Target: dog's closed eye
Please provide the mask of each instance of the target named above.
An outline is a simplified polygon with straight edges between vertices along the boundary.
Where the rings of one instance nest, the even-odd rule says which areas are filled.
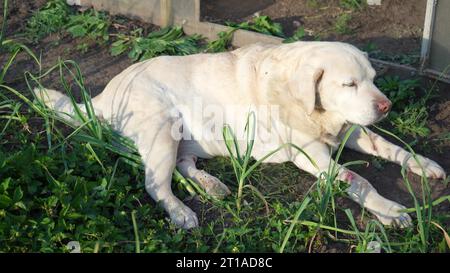
[[[342,84],[344,87],[357,87],[357,83],[354,81],[350,81],[352,82],[346,82]]]

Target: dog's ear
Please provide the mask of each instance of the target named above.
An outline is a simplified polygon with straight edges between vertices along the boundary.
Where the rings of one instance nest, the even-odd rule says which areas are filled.
[[[324,73],[324,69],[320,68],[316,68],[310,65],[301,65],[297,71],[292,77],[294,78],[289,81],[289,91],[294,98],[301,103],[302,103],[308,115],[311,115],[314,110],[315,106],[316,98],[316,93],[318,90],[318,86],[322,78]]]

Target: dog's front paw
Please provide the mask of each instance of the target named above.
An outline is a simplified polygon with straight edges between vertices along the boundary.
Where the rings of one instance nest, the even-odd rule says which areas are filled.
[[[410,171],[420,176],[424,175],[429,178],[436,179],[445,179],[446,175],[446,174],[443,168],[438,164],[432,160],[419,155],[417,155],[417,161],[415,158],[411,157],[407,162],[407,166]],[[423,166],[423,171],[422,169]]]
[[[399,204],[392,201],[387,201],[385,209],[378,211],[371,211],[378,219],[383,225],[394,226],[394,227],[405,228],[412,225],[412,220],[410,216],[406,213],[400,211],[406,209],[405,207]]]
[[[183,204],[173,209],[172,209],[168,212],[173,223],[179,227],[183,228],[184,229],[189,229],[194,228],[199,226],[198,219],[196,213],[190,209],[190,208]]]

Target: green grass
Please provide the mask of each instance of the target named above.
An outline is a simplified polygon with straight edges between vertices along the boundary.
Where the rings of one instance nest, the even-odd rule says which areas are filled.
[[[307,0],[306,3],[309,8],[318,8],[320,4],[319,4],[318,0]]]
[[[254,111],[248,116],[245,128],[246,139],[247,141],[246,146],[246,150],[241,152],[239,148],[237,140],[229,125],[225,124],[223,130],[223,138],[228,151],[235,175],[238,182],[238,190],[236,196],[236,200],[237,216],[241,210],[241,206],[243,195],[243,191],[246,187],[251,190],[266,203],[267,203],[264,197],[256,188],[249,184],[245,184],[246,180],[252,172],[255,169],[264,161],[279,151],[286,148],[291,147],[307,157],[314,166],[318,166],[316,164],[303,150],[292,143],[287,143],[268,153],[255,162],[251,164],[251,156],[255,139],[255,135],[256,117]]]
[[[412,227],[406,234],[410,239],[403,238],[400,242],[393,240],[399,231],[386,230],[375,221],[370,222],[364,231],[359,231],[350,215],[351,225],[348,229],[338,226],[335,216],[338,209],[334,200],[345,192],[342,183],[335,184],[336,167],[331,165],[328,172],[305,195],[302,202],[283,202],[283,198],[278,199],[260,198],[267,193],[255,194],[250,186],[247,192],[242,191],[260,171],[260,162],[251,162],[249,155],[252,147],[253,123],[251,115],[247,121],[248,147],[242,154],[237,152],[232,132],[225,126],[224,135],[231,154],[231,162],[226,159],[221,164],[232,168],[238,182],[234,189],[237,193],[235,197],[224,201],[211,200],[202,193],[199,198],[219,214],[217,218],[208,220],[204,227],[191,232],[178,230],[165,219],[164,212],[148,200],[142,184],[143,174],[138,164],[129,164],[133,154],[124,158],[117,152],[108,148],[108,127],[94,122],[95,116],[88,115],[79,121],[84,123],[67,136],[59,132],[52,119],[57,117],[35,102],[23,100],[41,114],[42,123],[50,125],[51,140],[49,145],[47,130],[27,132],[19,129],[29,122],[28,114],[10,113],[21,118],[12,120],[8,130],[19,133],[20,143],[7,143],[20,146],[20,150],[1,150],[2,191],[0,196],[3,221],[1,236],[6,243],[4,251],[68,251],[64,245],[69,241],[78,240],[84,252],[137,251],[147,252],[158,251],[225,251],[230,252],[263,251],[291,252],[309,250],[309,245],[318,234],[325,237],[322,243],[338,240],[357,243],[356,252],[365,252],[372,241],[379,242],[384,251],[391,252],[402,248],[406,251],[445,251],[441,235],[436,229],[431,232],[432,226],[420,224],[417,234]],[[59,63],[59,68],[77,76],[80,85],[84,82],[73,62]],[[178,196],[186,195],[183,184],[176,184]],[[263,202],[269,203],[270,213],[265,213]],[[415,211],[423,211],[417,199]],[[338,162],[343,144],[335,157]],[[74,66],[74,72],[70,72],[69,66]],[[89,97],[85,96],[85,103],[89,103]],[[106,144],[97,145],[99,141]],[[246,206],[241,205],[245,199]]]
[[[64,0],[49,0],[46,5],[37,12],[28,20],[24,35],[36,43],[41,39],[49,34],[64,31],[68,33],[74,38],[82,38],[76,48],[84,53],[86,53],[91,44],[102,44],[109,40],[109,34],[108,32],[110,25],[109,17],[105,13],[96,11],[92,9],[82,12],[76,12],[71,10]]]
[[[282,24],[273,22],[270,17],[266,16],[257,16],[251,19],[251,21],[239,23],[227,22],[226,25],[227,25],[234,28],[248,30],[260,33],[276,36],[284,38],[285,36],[281,25]]]
[[[91,9],[81,13],[69,16],[68,20],[64,27],[67,32],[70,33],[73,38],[83,38],[83,42],[82,42],[76,47],[84,53],[86,53],[89,47],[89,44],[102,44],[106,43],[109,39],[109,35],[108,31],[111,24],[109,18],[106,14],[98,11]]]
[[[420,96],[420,85],[418,79],[408,79],[402,80],[397,76],[387,76],[377,80],[376,83],[382,92],[383,91],[393,103],[393,107],[388,117],[389,121],[393,127],[395,133],[403,138],[410,137],[421,137],[423,138],[429,136],[430,130],[427,125],[429,116],[427,103],[436,91],[434,86],[428,90],[426,92],[425,96]]]
[[[304,27],[300,26],[294,33],[292,36],[284,40],[283,43],[289,43],[303,40],[304,39],[306,35]]]
[[[336,20],[335,23],[334,28],[336,32],[336,33],[344,35],[345,34],[349,34],[353,31],[352,30],[349,26],[349,22],[351,21],[352,17],[351,15],[347,13],[342,13],[344,14],[339,15]]]
[[[30,56],[32,60],[39,64],[38,58],[36,56],[27,46],[12,39],[5,39],[5,31],[7,26],[8,10],[8,2],[9,1],[5,0],[3,7],[3,21],[0,32],[0,53],[7,55],[6,62],[2,64],[2,67],[0,71],[0,84],[3,84],[5,80],[5,77],[11,66],[14,62],[19,53],[26,52]]]
[[[206,52],[213,53],[227,51],[230,46],[233,36],[234,32],[238,29],[236,28],[231,28],[230,30],[226,31],[222,31],[217,34],[218,38],[218,39],[210,41],[209,41],[205,50]]]
[[[231,28],[227,31],[223,31],[218,34],[218,39],[209,42],[205,50],[204,51],[213,53],[226,51],[229,48],[234,32],[239,29],[247,30],[265,34],[279,37],[284,38],[283,43],[290,43],[303,40],[306,35],[304,27],[300,27],[296,30],[292,36],[288,37],[284,34],[282,26],[278,23],[274,23],[268,16],[257,16],[252,19],[252,21],[239,23],[229,22],[225,24]]]
[[[420,207],[429,203],[428,181],[423,182],[425,200],[423,204],[416,200],[416,206],[413,210],[422,214],[417,226],[403,231],[385,229],[374,223],[367,226],[365,231],[361,231],[352,224],[346,225],[336,220],[336,214],[343,209],[335,205],[335,200],[344,195],[345,184],[335,182],[336,169],[332,165],[323,179],[316,181],[308,192],[304,192],[292,202],[285,199],[289,192],[287,177],[296,177],[301,173],[281,167],[279,176],[287,178],[276,181],[275,185],[279,191],[278,196],[271,196],[272,190],[264,187],[271,183],[269,175],[261,173],[265,166],[251,160],[249,153],[253,144],[248,141],[248,149],[237,155],[232,134],[225,126],[224,134],[232,154],[231,158],[213,162],[215,171],[224,170],[222,179],[228,182],[235,195],[223,201],[212,200],[206,195],[195,190],[189,193],[181,182],[173,184],[176,194],[181,197],[194,195],[207,210],[202,213],[213,212],[214,217],[199,215],[204,224],[201,228],[191,231],[178,230],[168,221],[162,209],[149,200],[143,186],[144,176],[131,145],[126,151],[114,149],[114,138],[108,126],[98,122],[92,112],[79,121],[81,125],[67,128],[71,123],[66,123],[37,102],[23,98],[16,100],[5,100],[4,114],[6,118],[0,120],[1,128],[7,127],[0,146],[0,216],[2,220],[0,226],[1,251],[19,251],[65,252],[68,241],[79,241],[83,252],[163,252],[167,251],[230,252],[264,251],[285,252],[308,251],[311,245],[344,242],[358,245],[353,251],[366,252],[370,241],[379,241],[383,250],[388,252],[445,251],[445,242],[441,231],[424,218],[433,220],[441,225],[448,215],[436,216]],[[74,62],[63,62],[53,69],[60,69],[62,86],[68,87],[62,75],[75,76],[79,85],[83,85],[83,80]],[[17,96],[28,93],[1,86],[2,90]],[[14,105],[30,104],[26,111],[17,111]],[[248,140],[252,137],[252,119],[248,119]],[[340,149],[335,160],[339,162]],[[89,97],[85,96],[85,103],[89,103]]]
[[[265,34],[270,35],[286,38],[283,42],[292,42],[300,40],[304,38],[305,34],[303,28],[299,28],[293,36],[288,38],[285,37],[281,24],[275,23],[267,16],[255,16],[251,21],[239,23],[230,22],[226,22],[226,25],[230,27],[230,29],[226,31],[218,32],[218,39],[208,42],[205,50],[204,51],[212,53],[221,52],[226,51],[230,46],[233,36],[234,32],[239,29],[247,30]]]
[[[129,35],[124,35],[122,34],[117,36],[117,40],[111,45],[111,55],[116,56],[126,52],[128,52],[128,56],[134,61],[140,61],[161,55],[187,55],[197,53],[199,52],[199,44],[202,39],[200,35],[185,36],[181,27],[169,27],[153,32],[145,37],[142,36],[142,30],[138,29],[134,31]]]
[[[397,76],[389,76],[378,79],[376,83],[381,90],[388,96],[393,104],[393,110],[399,110],[404,108],[412,102],[417,96],[416,90],[420,86],[419,79],[408,79],[402,80]]]
[[[356,10],[360,10],[365,7],[366,3],[367,4],[366,0],[340,0],[340,6],[341,6],[347,9]]]
[[[111,55],[116,56],[126,52],[133,61],[140,61],[161,55],[185,55],[197,53],[204,51],[200,45],[203,39],[200,35],[186,36],[181,27],[170,27],[155,31],[144,37],[142,33],[142,29],[136,29],[127,34],[123,33],[115,35],[110,35],[109,30],[112,22],[112,18],[104,12],[99,12],[93,9],[89,9],[82,12],[71,11],[65,1],[61,0],[50,0],[47,4],[30,18],[27,23],[27,28],[25,32],[26,37],[36,42],[51,33],[60,32],[66,32],[76,39],[77,43],[76,49],[80,50],[82,53],[86,53],[92,45],[102,45],[113,39],[111,46]]]
[[[144,37],[142,29],[136,29],[128,33],[121,33],[114,35],[108,34],[112,19],[106,14],[92,9],[82,12],[71,11],[63,0],[51,0],[28,20],[25,36],[36,43],[48,34],[59,32],[67,32],[74,38],[78,38],[78,45],[75,47],[83,53],[87,52],[92,44],[103,44],[112,39],[111,54],[115,56],[127,53],[133,61],[140,61],[161,55],[185,55],[203,52],[209,52],[213,53],[225,51],[229,48],[234,32],[238,29],[242,29],[285,38],[281,24],[273,22],[268,16],[256,16],[250,22],[236,23],[228,22],[230,30],[218,33],[218,40],[209,41],[205,46],[200,35],[188,36],[184,34],[181,27],[170,27],[155,31]],[[299,28],[292,37],[287,38],[283,42],[292,42],[302,40],[306,34],[303,28]]]
[[[250,157],[254,144],[254,115],[250,115],[246,121],[247,145],[243,152],[237,148],[234,134],[228,126],[223,127],[223,134],[229,153],[229,158],[220,157],[200,162],[199,166],[219,178],[229,186],[233,194],[224,200],[217,200],[205,194],[198,186],[175,171],[173,189],[177,196],[200,208],[198,215],[202,224],[200,228],[189,231],[178,229],[169,221],[163,209],[153,202],[144,189],[144,175],[138,154],[132,142],[120,136],[95,116],[89,93],[78,65],[72,61],[60,61],[47,71],[35,75],[25,71],[26,88],[17,89],[0,82],[0,252],[70,252],[67,244],[71,241],[79,241],[82,252],[303,252],[318,251],[321,247],[340,243],[343,252],[370,252],[374,241],[385,252],[444,252],[449,250],[445,236],[450,215],[446,212],[436,214],[431,207],[450,200],[448,195],[435,200],[431,200],[429,180],[421,178],[420,196],[415,195],[405,169],[400,170],[415,207],[407,209],[415,218],[413,226],[404,230],[397,230],[381,226],[376,220],[366,220],[363,228],[349,211],[338,205],[337,201],[345,197],[346,184],[336,180],[337,166],[332,164],[319,180],[300,171],[292,164],[265,164]],[[124,44],[115,44],[116,54],[128,53],[136,60],[159,54],[189,54],[206,49],[198,44],[194,50],[190,40],[185,41],[179,29],[166,29],[143,38],[139,31],[122,37]],[[51,71],[60,73],[59,88],[75,102],[72,92],[74,85],[81,91],[82,102],[88,106],[85,114],[77,107],[73,118],[79,121],[75,124],[58,116],[35,99],[30,91],[33,86],[38,86]],[[394,102],[395,109],[400,113],[411,104],[412,90],[417,87],[414,80],[405,82],[394,77],[378,84]],[[163,44],[163,50],[147,52],[147,47],[140,47],[138,39],[155,40],[147,43]],[[267,158],[284,148],[301,150],[288,143],[267,154]],[[226,43],[218,42],[210,47],[212,51],[226,50]],[[335,161],[340,163],[344,145],[342,143],[335,156]],[[431,94],[432,87],[423,99],[414,96],[424,106]],[[365,162],[356,161],[343,164],[348,167]],[[411,146],[397,139],[404,146],[412,152]],[[379,129],[383,133],[398,138],[395,134]],[[364,210],[363,219],[372,219]],[[15,64],[12,57],[7,69]],[[338,220],[339,213],[348,219]],[[22,50],[31,52],[27,47],[18,47]],[[74,79],[73,84],[69,84],[69,79]]]
[[[399,53],[393,54],[395,53],[388,53],[381,50],[378,47],[375,43],[371,42],[368,43],[362,47],[362,50],[366,51],[369,55],[371,58],[375,58],[381,60],[392,62],[405,65],[416,65],[419,63],[420,59],[420,54],[418,53],[411,53],[405,54]]]
[[[49,0],[44,7],[43,7],[30,18],[27,23],[25,33],[32,41],[36,42],[51,33],[57,32],[61,30],[66,24],[71,13],[69,7],[64,0]]]

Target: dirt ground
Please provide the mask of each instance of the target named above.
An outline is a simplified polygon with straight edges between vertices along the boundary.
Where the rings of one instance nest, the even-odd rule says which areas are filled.
[[[299,26],[303,26],[311,39],[318,35],[323,40],[346,41],[363,47],[369,43],[375,44],[377,48],[387,53],[398,54],[415,54],[419,53],[425,13],[426,0],[382,0],[380,6],[367,6],[360,10],[352,11],[342,8],[339,4],[340,0],[306,0],[302,1],[294,0],[201,0],[201,16],[204,21],[222,23],[227,21],[240,22],[249,20],[257,13],[270,16],[276,22],[281,23],[287,36],[291,36]],[[352,32],[348,34],[337,34],[334,27],[337,18],[344,13],[352,15],[348,25]]]
[[[84,75],[86,86],[90,89],[93,96],[98,95],[112,78],[133,63],[126,55],[115,57],[111,56],[107,45],[93,47],[86,53],[82,53],[75,49],[78,42],[67,35],[52,34],[36,45],[29,44],[32,50],[41,55],[43,69],[53,66],[59,58],[74,60],[79,64]],[[358,15],[360,20],[355,22],[361,30],[368,30],[357,37],[346,37],[361,42],[374,39],[378,41],[389,41],[384,46],[391,49],[396,49],[406,52],[417,50],[418,46],[417,36],[421,28],[418,17],[423,16],[423,8],[419,7],[425,1],[417,0],[407,1],[408,5],[404,5],[404,15],[393,14],[392,9],[384,6],[380,7],[370,8]],[[232,9],[220,20],[243,19],[248,18],[256,11],[272,16],[287,26],[286,29],[293,31],[288,26],[294,20],[300,20],[305,27],[318,29],[322,26],[329,26],[331,21],[308,17],[313,10],[309,7],[306,14],[297,12],[305,7],[304,1],[283,0],[277,1],[266,0],[262,1],[240,1],[239,9],[249,11],[236,13]],[[411,207],[413,202],[403,182],[400,172],[400,167],[390,163],[386,163],[383,169],[377,169],[371,164],[367,167],[354,167],[356,171],[373,183],[380,193],[386,197]],[[430,113],[429,126],[432,132],[431,137],[448,132],[450,127],[450,85],[441,85],[439,97],[432,99],[429,104]],[[16,1],[11,2],[10,18],[8,29],[8,35],[22,31],[27,18],[45,1]],[[417,151],[436,161],[449,173],[450,169],[450,140],[430,145],[432,147]],[[25,70],[37,70],[31,63],[30,59],[22,55],[12,69],[6,79],[6,84],[22,90],[26,89],[22,76]],[[293,179],[298,183],[293,193],[304,193],[310,186],[314,178],[300,171]],[[141,27],[149,31],[156,27],[142,22],[121,18],[123,27],[121,31]],[[433,197],[450,194],[450,188],[439,181],[434,181],[432,185]],[[371,162],[372,158],[355,152],[345,151],[342,161],[348,161],[361,159]],[[46,87],[61,88],[57,75],[52,75],[43,82]],[[354,215],[360,215],[360,210],[358,206],[347,199],[339,200],[340,206],[353,208]],[[409,174],[415,190],[420,193],[420,180],[417,176]],[[194,202],[190,203],[199,215],[203,214],[206,209]],[[266,175],[284,175],[276,172],[276,168],[267,168]],[[450,206],[446,203],[436,209],[442,211],[450,211]],[[338,14],[337,8],[331,8],[324,14]],[[214,9],[207,5],[211,16],[218,16]],[[211,170],[211,174],[221,177],[220,170]],[[406,1],[385,1],[397,5]],[[433,81],[424,80],[424,87],[429,86]],[[208,162],[202,161],[201,165],[207,168]],[[0,61],[4,61],[4,56],[0,56]],[[418,6],[409,5],[410,1]],[[216,1],[222,4],[226,1]],[[213,1],[204,1],[208,4]],[[362,22],[371,22],[366,25]],[[231,2],[238,2],[233,0],[227,0]],[[377,31],[374,26],[379,26]],[[119,31],[113,27],[113,31]],[[340,39],[345,37],[334,37]],[[333,249],[331,245],[328,250]]]
[[[91,92],[93,97],[100,93],[111,79],[133,63],[126,54],[118,56],[111,56],[108,45],[90,45],[89,49],[87,53],[83,53],[76,49],[81,40],[74,39],[66,33],[55,33],[46,37],[37,44],[28,44],[35,54],[42,59],[42,72],[58,63],[58,57],[62,60],[75,60],[81,69],[85,78],[85,82]],[[7,37],[24,31],[26,21],[33,13],[46,3],[46,0],[28,1],[14,0],[9,3],[9,15],[6,35]],[[34,65],[26,55],[22,54],[18,58],[6,77],[6,82],[10,84],[12,83],[21,87],[25,87],[22,77],[23,71],[36,69]],[[126,32],[142,27],[144,34],[158,28],[156,26],[136,20],[130,20],[124,17],[115,16],[113,21],[121,23],[114,23],[109,33]],[[59,73],[55,72],[44,79],[43,83],[50,88],[61,88],[59,78]],[[0,55],[0,61],[5,60]],[[21,41],[20,34],[17,39]]]

